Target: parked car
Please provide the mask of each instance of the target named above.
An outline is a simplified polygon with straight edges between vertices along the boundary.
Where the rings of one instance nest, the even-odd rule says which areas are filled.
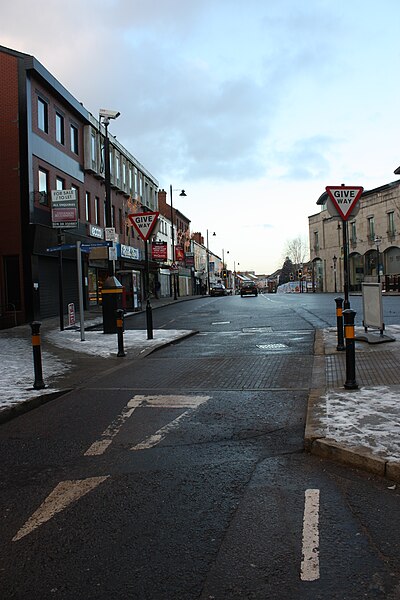
[[[222,283],[215,283],[217,284],[212,284],[210,287],[210,296],[223,296],[227,295],[227,291],[225,287]]]
[[[243,297],[247,295],[252,295],[257,296],[258,294],[258,290],[256,284],[252,282],[245,282],[247,283],[243,283],[241,287],[240,292],[241,297]]]

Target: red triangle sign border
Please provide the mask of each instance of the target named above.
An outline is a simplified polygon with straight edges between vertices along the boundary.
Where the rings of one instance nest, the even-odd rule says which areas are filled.
[[[143,240],[147,241],[151,234],[156,224],[158,219],[159,213],[158,211],[154,212],[149,211],[149,212],[129,214],[128,217],[132,225]],[[150,216],[154,217],[149,225],[145,229],[144,233],[136,221],[137,218],[146,218]]]
[[[326,190],[336,209],[341,217],[344,221],[348,220],[355,206],[359,200],[364,190],[363,186],[346,186],[343,185],[339,186],[326,186]],[[344,213],[341,204],[345,202],[347,209]]]

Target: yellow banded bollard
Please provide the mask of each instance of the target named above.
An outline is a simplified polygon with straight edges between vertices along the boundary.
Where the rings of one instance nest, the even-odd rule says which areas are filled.
[[[355,367],[355,336],[354,321],[356,313],[353,309],[346,309],[343,311],[344,323],[344,332],[346,343],[346,380],[343,386],[347,389],[358,389],[358,385],[356,380]]]
[[[123,334],[124,326],[123,317],[124,313],[123,309],[119,309],[117,310],[116,311],[116,324],[117,328],[118,346],[118,350],[117,357],[125,357],[126,355],[124,348]]]
[[[32,344],[34,364],[34,372],[35,378],[33,387],[38,390],[45,388],[45,384],[43,380],[42,368],[41,355],[41,346],[40,329],[41,323],[36,321],[31,323],[32,340]]]
[[[336,306],[337,328],[337,348],[336,346],[337,351],[344,351],[345,349],[344,341],[343,324],[343,298],[337,297],[335,300]]]

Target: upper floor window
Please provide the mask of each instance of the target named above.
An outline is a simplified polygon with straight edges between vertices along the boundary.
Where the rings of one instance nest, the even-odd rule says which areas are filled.
[[[64,129],[64,118],[60,113],[56,112],[56,141],[61,144],[64,145],[65,138]]]
[[[319,246],[319,234],[318,232],[314,232],[314,250],[315,252],[319,252],[320,247]]]
[[[350,225],[351,228],[350,237],[352,243],[356,243],[357,239],[356,228],[356,223],[354,220]]]
[[[388,221],[388,235],[390,236],[394,236],[395,234],[394,211],[387,213]]]
[[[56,190],[63,190],[64,188],[64,179],[57,177],[56,180]]]
[[[100,199],[101,198],[97,197],[95,199],[95,216],[94,214],[95,219],[95,223],[96,225],[100,225]]]
[[[86,222],[90,222],[90,216],[91,212],[90,209],[90,193],[88,192],[86,192],[85,199],[85,218]]]
[[[44,170],[39,168],[38,173],[38,183],[39,199],[39,203],[44,205],[48,205],[48,172]]]
[[[43,99],[39,97],[38,100],[38,128],[43,131],[43,132],[48,133],[48,104]]]
[[[116,158],[116,178],[118,182],[120,179],[120,157],[117,153]]]
[[[370,240],[374,240],[375,238],[375,232],[374,221],[374,217],[368,217],[367,221],[368,225],[368,236]]]
[[[78,154],[79,149],[78,142],[78,128],[74,125],[71,124],[70,129],[70,140],[71,146],[70,144],[71,151],[75,153],[76,154]]]
[[[95,162],[96,160],[96,137],[94,133],[92,133],[91,138],[91,158],[92,162]]]

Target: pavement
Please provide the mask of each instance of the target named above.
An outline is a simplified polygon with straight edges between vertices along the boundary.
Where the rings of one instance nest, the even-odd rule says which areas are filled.
[[[305,433],[305,449],[312,454],[373,473],[400,483],[400,324],[386,327],[385,333],[392,341],[373,343],[357,340],[355,355],[357,389],[344,389],[346,378],[346,351],[337,351],[337,328],[318,329],[315,336],[313,369],[309,395]],[[0,423],[12,418],[71,390],[87,384],[91,378],[95,379],[99,372],[120,367],[123,361],[141,358],[158,348],[196,333],[196,331],[174,331],[167,334],[162,330],[154,330],[154,339],[147,340],[147,331],[125,333],[124,338],[132,334],[125,359],[117,356],[117,336],[112,334],[102,334],[103,344],[116,346],[106,359],[99,350],[89,354],[79,351],[79,344],[59,345],[55,335],[59,329],[59,317],[43,320],[41,327],[42,346],[59,360],[68,362],[68,369],[50,381],[45,390],[37,391],[29,398],[10,406],[0,406]],[[85,335],[103,323],[101,309],[85,311],[84,319]],[[31,330],[29,324],[0,331],[0,338],[30,338]],[[153,310],[163,306],[196,298],[192,296],[177,299],[167,298],[150,300]],[[374,342],[384,340],[377,331],[371,333]],[[364,329],[355,327],[356,339],[362,337]],[[75,337],[79,337],[79,321],[74,329]]]

